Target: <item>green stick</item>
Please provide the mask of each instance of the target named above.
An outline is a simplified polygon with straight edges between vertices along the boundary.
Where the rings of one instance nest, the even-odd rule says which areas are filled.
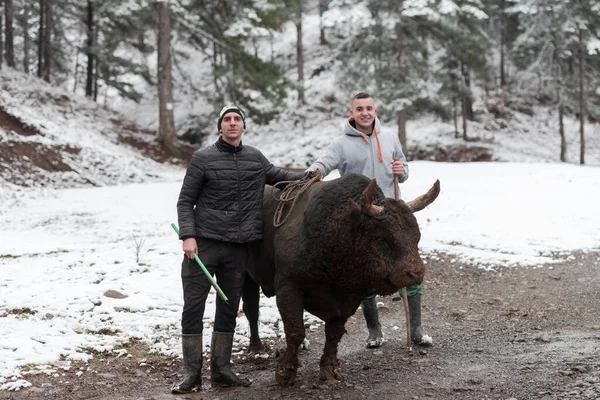
[[[194,254],[194,258],[201,268],[211,284],[217,291],[221,298],[226,302],[228,302],[228,298],[227,297],[219,286],[213,278],[202,262],[197,255],[198,254]],[[179,235],[179,230],[177,226],[173,223],[171,225],[175,232]]]

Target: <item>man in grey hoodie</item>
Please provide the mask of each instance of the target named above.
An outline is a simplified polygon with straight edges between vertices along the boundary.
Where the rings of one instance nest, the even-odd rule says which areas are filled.
[[[324,156],[320,158],[309,167],[308,171],[320,169],[324,177],[337,168],[341,175],[352,173],[361,174],[371,179],[375,178],[386,197],[394,198],[394,176],[398,176],[400,182],[404,182],[408,179],[409,171],[407,162],[400,145],[398,137],[394,133],[383,130],[379,120],[376,116],[377,112],[373,99],[369,94],[362,92],[353,97],[351,106],[350,117],[345,123],[343,129],[343,134],[335,139],[328,147]],[[411,336],[414,343],[423,346],[432,346],[432,339],[424,330],[421,323],[421,303],[422,289],[420,284],[407,288],[411,327]],[[369,332],[366,345],[369,349],[381,346],[384,340],[379,319],[375,295],[364,300],[361,305]],[[402,288],[398,291],[402,295]]]

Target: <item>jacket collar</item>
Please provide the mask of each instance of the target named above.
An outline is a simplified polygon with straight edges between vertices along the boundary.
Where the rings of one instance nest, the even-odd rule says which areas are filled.
[[[227,152],[230,153],[235,153],[239,152],[243,150],[243,146],[241,141],[239,145],[240,146],[234,146],[228,143],[220,136],[215,144],[217,148],[221,151]]]

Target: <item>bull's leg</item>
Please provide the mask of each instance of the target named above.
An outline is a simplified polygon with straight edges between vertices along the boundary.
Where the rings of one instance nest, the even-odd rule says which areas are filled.
[[[258,331],[259,309],[260,289],[253,279],[246,273],[242,294],[243,310],[249,323],[250,331],[250,341],[249,350],[251,352],[260,352],[263,348]]]
[[[336,379],[341,380],[342,376],[340,370],[340,363],[337,357],[338,345],[345,332],[345,323],[348,318],[336,318],[336,319],[326,322],[325,327],[326,341],[323,354],[320,361],[320,379],[323,380]]]
[[[286,339],[286,349],[282,356],[280,356],[276,370],[276,380],[278,384],[286,386],[293,383],[297,374],[298,364],[298,350],[305,337],[305,330],[303,320],[303,306],[301,292],[287,287],[277,291],[276,299],[278,308],[282,318]]]

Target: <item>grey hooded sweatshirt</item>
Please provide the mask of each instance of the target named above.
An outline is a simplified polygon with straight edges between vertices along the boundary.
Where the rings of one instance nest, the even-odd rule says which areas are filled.
[[[352,173],[361,174],[371,179],[375,178],[379,187],[383,190],[386,197],[394,199],[394,177],[392,170],[391,161],[397,157],[404,165],[403,175],[399,177],[399,182],[407,181],[409,173],[408,166],[397,136],[391,132],[383,130],[380,121],[376,117],[375,122],[375,128],[380,144],[383,161],[380,160],[375,132],[366,136],[351,124],[350,119],[346,120],[343,127],[343,134],[335,139],[328,147],[325,154],[309,167],[308,171],[319,169],[323,172],[324,177],[337,168],[341,175]]]

